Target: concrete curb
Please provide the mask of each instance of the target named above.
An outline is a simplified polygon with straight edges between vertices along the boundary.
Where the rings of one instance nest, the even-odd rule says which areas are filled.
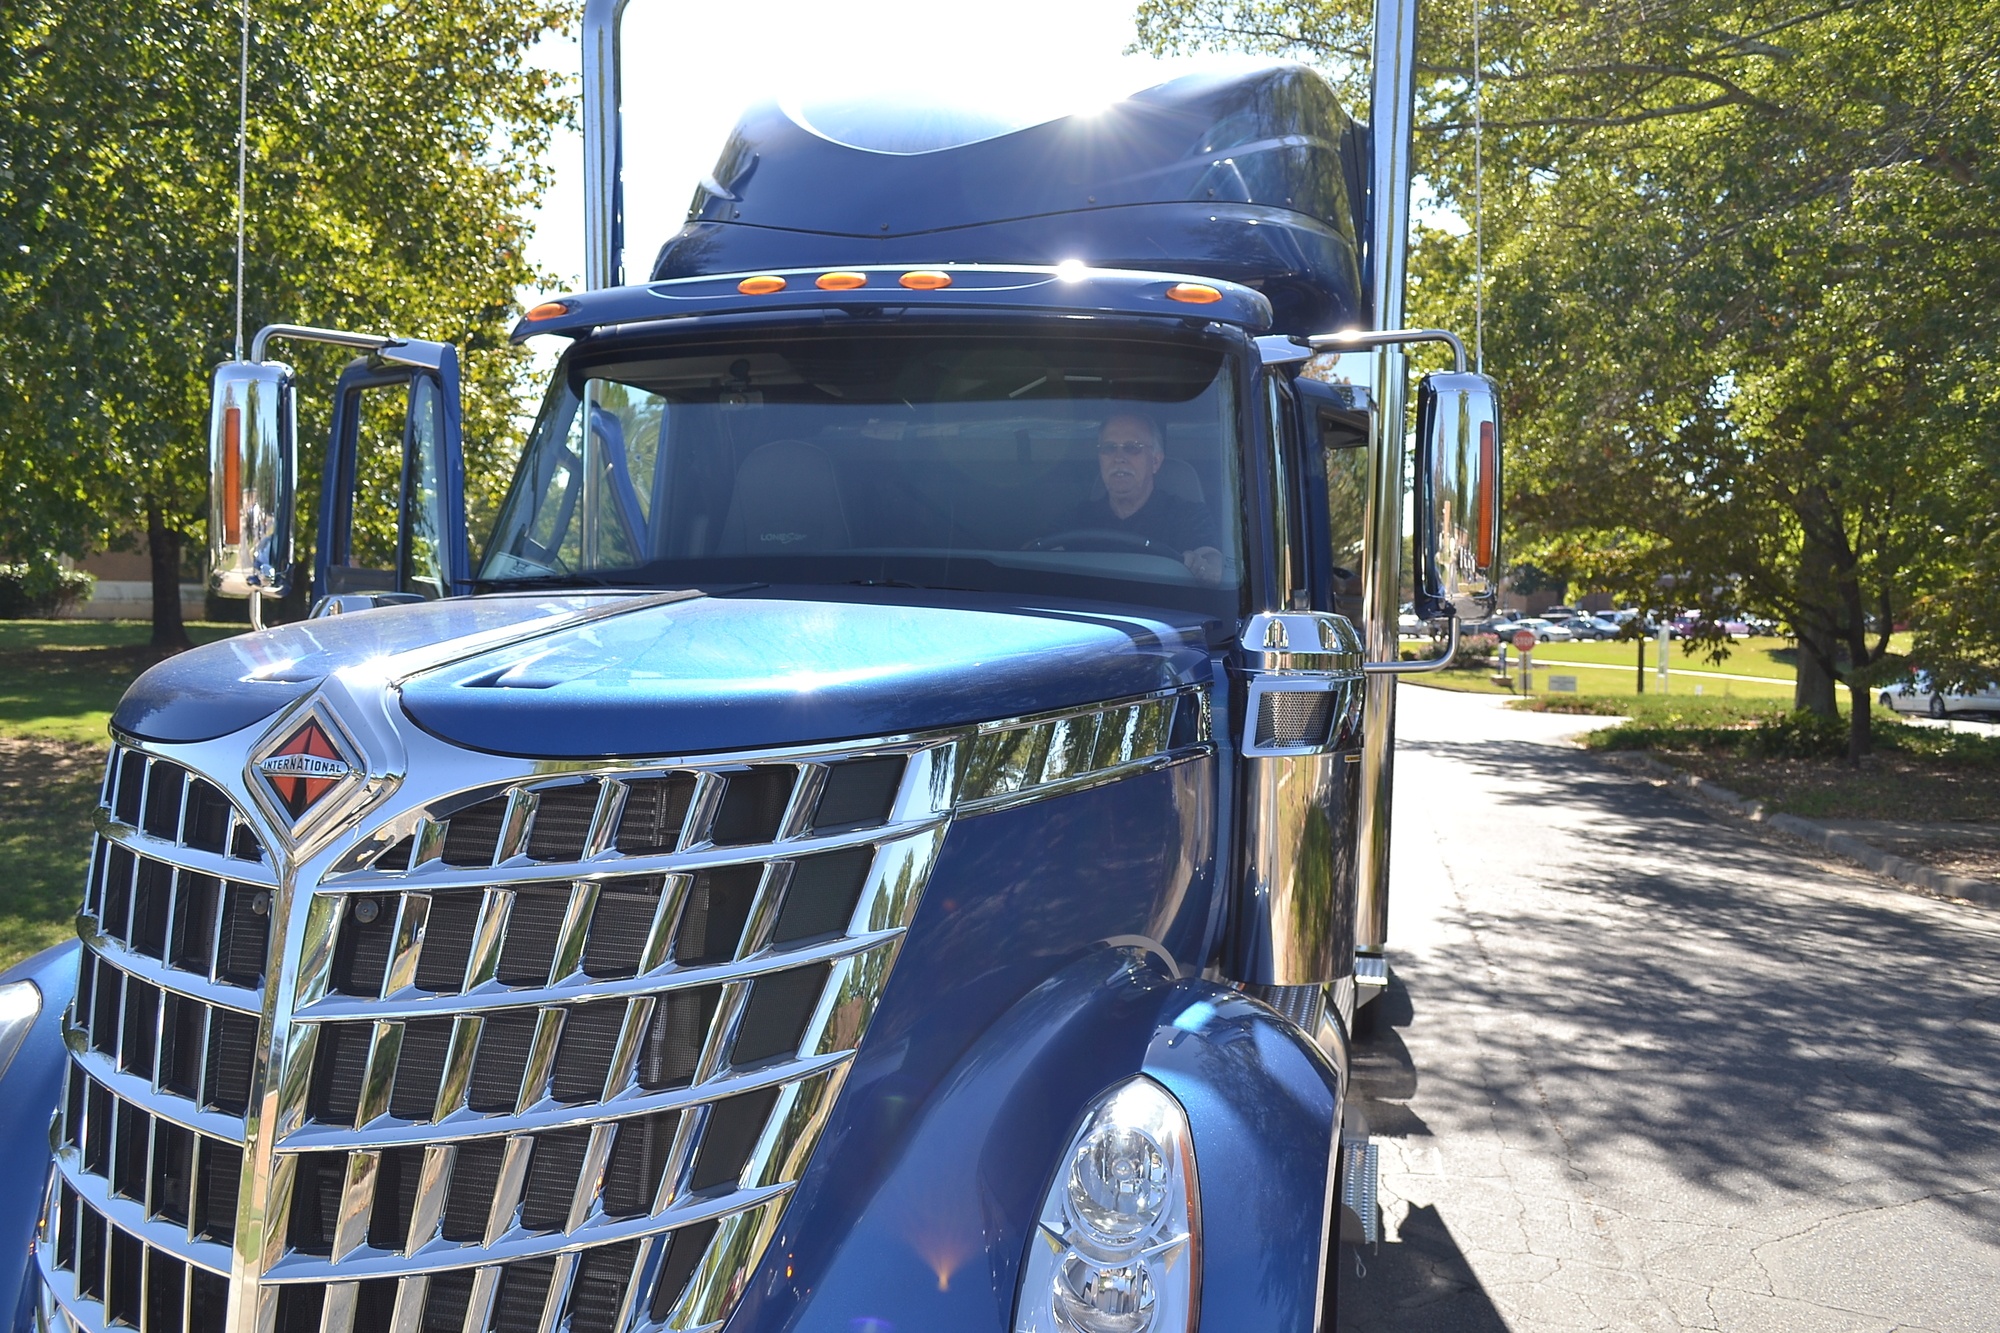
[[[2000,884],[1950,874],[1910,859],[1889,853],[1848,834],[1840,833],[1817,822],[1786,814],[1767,814],[1761,802],[1746,798],[1701,777],[1676,768],[1649,755],[1632,751],[1611,751],[1598,756],[1614,766],[1668,783],[1709,806],[1750,822],[1762,823],[1787,835],[1854,862],[1875,873],[1930,896],[1970,902],[1981,906],[2000,908]]]

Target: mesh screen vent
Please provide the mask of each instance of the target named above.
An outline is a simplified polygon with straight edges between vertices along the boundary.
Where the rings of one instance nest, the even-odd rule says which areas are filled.
[[[616,838],[618,850],[629,855],[660,853],[673,850],[677,845],[693,794],[695,781],[691,775],[676,774],[663,778],[635,780],[627,784],[627,795]]]
[[[527,850],[530,858],[547,861],[572,861],[581,859],[598,802],[599,784],[589,783],[546,790],[540,793]]]
[[[446,865],[462,867],[487,867],[493,863],[504,824],[508,798],[502,794],[463,810],[448,819],[441,859]]]
[[[1326,743],[1338,695],[1332,692],[1283,692],[1269,691],[1261,695],[1257,721],[1256,742],[1259,746],[1284,747],[1318,746]]]

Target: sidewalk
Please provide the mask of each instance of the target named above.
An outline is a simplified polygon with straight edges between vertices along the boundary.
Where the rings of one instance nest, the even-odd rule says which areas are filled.
[[[1607,762],[1654,783],[1673,786],[1709,806],[1747,821],[1761,823],[1929,896],[1966,901],[1986,907],[2000,908],[2000,827],[1979,824],[1857,820],[1812,820],[1786,814],[1768,813],[1762,804],[1644,753],[1616,750],[1600,756]]]

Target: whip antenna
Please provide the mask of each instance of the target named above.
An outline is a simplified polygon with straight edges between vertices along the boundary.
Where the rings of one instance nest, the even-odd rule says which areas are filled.
[[[1475,369],[1483,375],[1483,298],[1484,292],[1483,247],[1483,117],[1481,72],[1480,13],[1482,0],[1472,0],[1472,101],[1474,138],[1473,150],[1474,162],[1474,216],[1473,227],[1475,254]]]
[[[247,82],[250,33],[250,0],[243,0],[241,7],[241,36],[239,66],[239,116],[237,141],[235,312],[235,342],[234,359],[242,361],[244,353],[244,294],[246,212],[245,204],[247,145]]]

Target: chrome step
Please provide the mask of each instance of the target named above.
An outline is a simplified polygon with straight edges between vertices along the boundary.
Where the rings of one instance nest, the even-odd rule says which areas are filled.
[[[1380,1240],[1378,1193],[1379,1147],[1365,1134],[1343,1129],[1340,1147],[1341,1193],[1342,1214],[1340,1238],[1344,1241],[1374,1245]]]

